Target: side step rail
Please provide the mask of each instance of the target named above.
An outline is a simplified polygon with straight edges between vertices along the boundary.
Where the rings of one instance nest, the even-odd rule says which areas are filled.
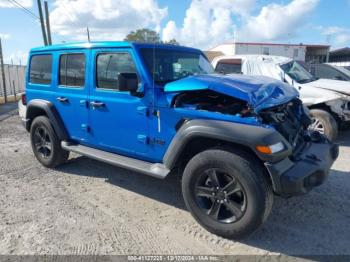
[[[120,155],[81,145],[74,144],[64,141],[61,143],[61,147],[66,150],[74,152],[85,156],[91,158],[105,162],[110,164],[128,169],[149,175],[157,178],[164,179],[169,173],[171,171],[162,164],[158,163],[151,163],[144,161],[135,159]]]

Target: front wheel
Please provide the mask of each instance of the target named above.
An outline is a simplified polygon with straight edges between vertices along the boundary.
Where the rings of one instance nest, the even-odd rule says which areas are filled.
[[[325,135],[330,141],[334,141],[337,138],[338,134],[338,125],[336,121],[332,115],[328,112],[324,110],[316,109],[312,109],[311,111],[310,109],[310,114],[312,121],[311,125],[309,127],[310,130],[312,130],[320,132],[320,133]]]
[[[256,230],[266,219],[272,207],[273,195],[271,187],[264,174],[261,166],[253,161],[251,157],[243,152],[236,152],[234,153],[218,149],[211,149],[202,152],[193,157],[186,166],[183,177],[182,184],[183,197],[187,207],[195,219],[205,228],[212,233],[228,238],[234,238],[236,239],[244,237]]]

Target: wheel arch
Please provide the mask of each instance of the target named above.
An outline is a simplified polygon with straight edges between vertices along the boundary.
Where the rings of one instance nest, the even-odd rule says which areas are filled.
[[[271,156],[263,155],[254,148],[259,144],[264,144],[268,145],[283,141],[287,143],[281,135],[272,128],[266,128],[259,126],[213,120],[191,120],[184,123],[178,131],[169,146],[163,158],[163,163],[170,169],[186,164],[194,155],[204,150],[211,148],[220,147],[236,149],[243,151],[255,156],[260,161],[276,161],[275,157],[271,158]],[[283,158],[291,152],[290,150],[286,150],[283,154],[276,156],[278,158]]]
[[[38,99],[34,99],[29,102],[27,106],[26,117],[27,121],[26,122],[26,126],[27,131],[30,131],[31,125],[34,119],[35,118],[42,115],[48,117],[53,127],[53,128],[57,135],[59,139],[63,140],[67,140],[68,138],[68,134],[66,130],[62,120],[59,115],[59,114],[53,104],[49,101]]]
[[[229,141],[217,138],[212,138],[203,134],[202,136],[197,136],[193,137],[185,144],[184,144],[183,148],[179,154],[174,165],[175,166],[183,167],[189,162],[191,158],[199,153],[209,149],[215,149],[213,148],[221,149],[232,152],[239,151],[244,152],[249,155],[254,157],[258,161],[262,162],[256,153],[248,146]]]
[[[341,117],[337,113],[332,110],[330,106],[326,104],[326,102],[322,103],[321,103],[309,106],[308,108],[311,110],[317,109],[318,110],[322,110],[327,112],[337,121],[338,125],[342,122]]]

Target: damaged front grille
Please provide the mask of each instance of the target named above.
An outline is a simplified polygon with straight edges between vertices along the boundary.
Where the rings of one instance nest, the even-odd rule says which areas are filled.
[[[260,114],[260,116],[262,119],[263,123],[271,125],[289,142],[293,149],[293,155],[298,154],[303,147],[305,143],[304,137],[308,127],[311,123],[311,119],[305,114],[302,103],[299,99],[295,99],[286,104],[263,110]]]

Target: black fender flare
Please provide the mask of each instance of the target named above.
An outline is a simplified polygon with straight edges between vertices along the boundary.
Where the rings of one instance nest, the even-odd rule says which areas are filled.
[[[63,122],[59,115],[56,108],[55,107],[50,101],[39,99],[33,99],[27,104],[26,117],[26,127],[27,131],[30,131],[30,128],[32,120],[37,116],[38,116],[38,109],[44,111],[46,115],[49,119],[57,135],[60,140],[67,140],[68,138],[68,134]]]
[[[241,145],[250,148],[263,162],[276,162],[286,157],[292,153],[292,149],[290,145],[283,136],[274,129],[265,127],[246,124],[223,121],[200,119],[195,120],[191,120],[184,123],[180,128],[172,140],[163,158],[163,163],[167,168],[172,169],[176,164],[182,152],[190,141],[195,138],[202,137],[219,140]],[[272,155],[263,154],[256,150],[256,145],[264,145],[269,146],[279,142],[283,142],[286,147],[283,151]]]

